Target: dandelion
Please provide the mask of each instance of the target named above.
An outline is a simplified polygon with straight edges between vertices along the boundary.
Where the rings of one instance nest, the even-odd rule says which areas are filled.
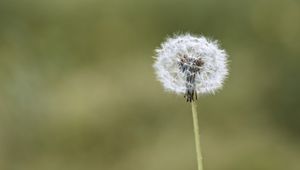
[[[213,41],[201,36],[195,36],[188,34],[178,35],[168,38],[165,42],[161,44],[161,47],[156,50],[156,54],[154,68],[158,79],[167,91],[172,91],[178,94],[183,94],[187,102],[192,102],[192,108],[197,155],[198,167],[199,170],[203,169],[200,145],[200,139],[196,105],[195,100],[197,100],[197,95],[204,94],[213,94],[222,87],[224,81],[228,74],[227,63],[227,55],[225,51],[219,48],[217,41]]]

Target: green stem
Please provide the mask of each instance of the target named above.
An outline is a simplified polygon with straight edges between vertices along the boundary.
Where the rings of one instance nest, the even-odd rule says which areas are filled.
[[[201,152],[200,139],[199,127],[197,111],[197,106],[195,102],[193,101],[191,102],[192,108],[193,120],[194,128],[195,142],[196,146],[197,160],[198,166],[198,170],[203,170],[203,163],[202,159],[203,160]]]

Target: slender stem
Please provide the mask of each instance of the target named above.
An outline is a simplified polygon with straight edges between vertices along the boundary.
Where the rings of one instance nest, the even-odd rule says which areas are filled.
[[[203,163],[202,159],[203,160],[201,152],[200,139],[199,127],[197,111],[197,106],[195,102],[193,101],[191,102],[192,108],[193,120],[194,128],[195,142],[196,146],[197,160],[198,166],[198,170],[203,170]]]

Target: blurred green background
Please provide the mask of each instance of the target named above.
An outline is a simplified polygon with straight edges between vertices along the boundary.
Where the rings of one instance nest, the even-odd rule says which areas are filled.
[[[198,101],[198,106],[204,156],[205,170],[300,170],[300,89],[300,0],[294,0],[129,0],[23,0],[0,0],[0,170],[196,170],[196,158],[190,105],[180,96],[164,92],[160,83],[156,80],[152,66],[154,51],[167,36],[177,32],[188,32],[205,35],[219,40],[230,56],[230,75],[225,84],[224,89],[214,96],[201,97]]]

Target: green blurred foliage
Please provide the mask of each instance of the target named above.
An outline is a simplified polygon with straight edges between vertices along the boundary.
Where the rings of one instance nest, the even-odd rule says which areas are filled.
[[[169,170],[196,169],[196,159],[190,109],[189,104],[185,103],[183,97],[164,92],[160,84],[155,78],[152,67],[154,50],[167,36],[177,32],[189,32],[205,35],[219,40],[230,56],[230,75],[223,90],[215,96],[206,96],[198,99],[205,167],[206,170],[300,170],[300,111],[298,102],[300,101],[300,47],[300,2],[296,0],[200,0],[112,0],[108,1],[84,0],[29,0],[25,1],[9,0],[0,0],[0,169],[7,170],[72,170],[142,170]]]

